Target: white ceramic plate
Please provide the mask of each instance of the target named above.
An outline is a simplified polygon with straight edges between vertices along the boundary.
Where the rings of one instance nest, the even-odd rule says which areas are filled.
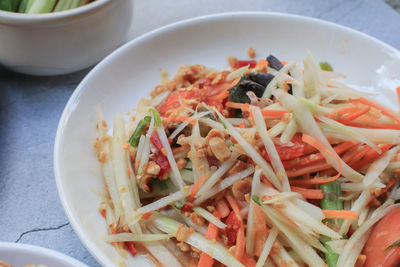
[[[215,15],[192,19],[170,25],[144,35],[130,42],[110,55],[91,71],[78,87],[67,104],[59,124],[54,150],[55,175],[60,198],[71,224],[83,243],[97,260],[105,266],[111,266],[118,261],[118,256],[111,246],[102,241],[102,237],[106,232],[105,222],[98,212],[99,199],[92,190],[102,190],[103,182],[99,164],[96,159],[92,144],[95,139],[95,110],[97,105],[101,103],[108,123],[116,112],[131,110],[140,98],[148,95],[149,91],[160,82],[160,72],[162,68],[174,75],[179,65],[198,63],[218,68],[227,68],[227,56],[233,55],[246,60],[248,46],[255,48],[259,58],[272,54],[283,60],[295,59],[300,60],[305,57],[307,49],[311,50],[317,60],[330,62],[335,70],[347,74],[349,83],[357,85],[366,90],[379,92],[378,100],[386,102],[389,106],[396,107],[395,87],[400,85],[400,56],[397,50],[369,36],[347,28],[319,20],[298,16],[274,13],[256,13],[234,13]],[[138,257],[128,261],[128,266],[146,266],[145,258]]]
[[[88,266],[70,257],[55,251],[49,249],[31,245],[21,244],[12,243],[0,242],[0,261],[10,264],[16,267],[21,267],[30,264],[38,265],[41,264],[50,267],[88,267]]]

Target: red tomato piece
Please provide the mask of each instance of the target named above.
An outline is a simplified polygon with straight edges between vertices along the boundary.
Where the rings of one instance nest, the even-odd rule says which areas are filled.
[[[363,252],[366,256],[366,261],[363,267],[393,267],[397,266],[400,262],[400,247],[394,247],[386,251],[384,250],[395,242],[400,240],[400,208],[396,208],[390,212],[379,221],[374,227],[365,246],[364,247]]]
[[[289,160],[297,158],[306,154],[308,154],[316,150],[315,148],[314,148],[302,141],[302,138],[300,134],[296,134],[288,144],[275,144],[275,146],[279,155],[281,160]],[[270,160],[267,153],[266,152],[264,158],[269,161],[271,161]]]
[[[127,247],[129,251],[133,257],[136,255],[136,249],[133,242],[131,241],[129,242],[125,242],[125,244]]]
[[[193,207],[193,205],[189,204],[184,204],[181,210],[181,212],[182,214],[186,212],[191,210]]]
[[[232,210],[224,223],[228,226],[225,229],[225,233],[228,239],[228,246],[231,246],[235,244],[236,242],[237,235],[238,231],[241,226],[241,222],[237,217],[236,215]]]
[[[161,151],[163,146],[162,145],[162,144],[159,138],[157,133],[155,132],[153,132],[150,138],[150,140],[156,148],[157,150]]]
[[[161,177],[170,169],[170,165],[168,160],[166,156],[165,156],[160,152],[153,157],[153,159],[160,167],[160,172],[158,176]]]
[[[201,100],[200,93],[201,90],[197,90],[193,89],[191,90],[175,91],[169,94],[167,97],[159,107],[158,105],[158,109],[162,117],[163,116],[164,116],[168,110],[175,109],[181,106],[181,101],[188,100],[186,99],[191,99],[199,101]]]
[[[256,66],[257,62],[256,60],[238,60],[236,65],[235,68],[239,68],[249,65],[249,68],[254,68]]]

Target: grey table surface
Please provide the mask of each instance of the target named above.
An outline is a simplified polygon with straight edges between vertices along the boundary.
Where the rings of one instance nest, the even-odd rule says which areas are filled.
[[[67,75],[52,77],[35,77],[15,73],[0,67],[0,215],[0,241],[34,244],[56,250],[71,256],[91,266],[100,266],[84,247],[69,224],[59,200],[53,175],[53,146],[58,122],[66,102],[78,84],[90,69]],[[135,6],[133,26],[127,39],[134,38],[146,32],[176,21],[202,15],[231,11],[274,11],[305,15],[330,21],[353,28],[373,36],[400,50],[400,37],[399,32],[400,16],[382,0],[333,0],[329,1],[313,0],[245,0],[155,0],[141,1],[137,0]]]

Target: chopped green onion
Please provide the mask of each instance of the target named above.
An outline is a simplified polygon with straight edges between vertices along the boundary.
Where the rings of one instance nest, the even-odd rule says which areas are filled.
[[[174,207],[179,210],[181,210],[185,204],[186,202],[183,200],[178,200],[180,201],[176,201],[174,204]]]
[[[160,189],[160,190],[164,191],[169,189],[168,188],[167,180],[163,180],[157,179],[158,181],[158,185]]]
[[[325,260],[328,267],[336,267],[337,262],[339,257],[339,254],[335,253],[332,249],[328,244],[324,244],[324,246],[328,251],[328,253],[325,253]]]
[[[392,248],[396,247],[400,247],[400,240],[398,240],[392,244],[385,249],[384,251],[385,253],[392,249]]]
[[[130,143],[132,147],[137,147],[141,136],[145,128],[151,120],[151,117],[149,116],[145,116],[144,119],[141,120],[130,138],[128,142]]]
[[[162,180],[158,178],[152,178],[152,182],[154,186],[155,185],[162,191],[168,190],[169,187],[168,186],[167,180]]]
[[[221,123],[226,130],[227,128],[227,127],[225,123],[223,122],[221,118],[218,118],[218,119]]]
[[[321,70],[328,71],[333,71],[333,69],[329,63],[327,62],[320,62],[320,66]]]
[[[324,193],[324,198],[320,201],[321,209],[339,210],[343,210],[343,202],[342,198],[341,186],[338,181],[331,181],[333,182],[323,184],[319,187]],[[325,255],[325,259],[328,267],[335,267],[339,257],[339,255],[332,250],[330,246],[326,242],[332,240],[326,236],[320,236],[320,240],[324,245],[328,252]],[[334,227],[339,228],[343,221],[344,220],[340,220],[329,219],[325,220],[331,228]]]
[[[162,125],[161,118],[159,112],[153,108],[149,109],[149,111],[153,114],[154,122],[154,126],[157,127],[161,127]]]
[[[251,197],[254,202],[260,206],[261,206],[261,203],[259,197],[256,195],[252,195],[252,197]]]

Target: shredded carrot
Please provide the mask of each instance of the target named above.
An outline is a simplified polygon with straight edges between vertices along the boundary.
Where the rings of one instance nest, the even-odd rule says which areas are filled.
[[[322,211],[324,214],[325,218],[330,219],[347,219],[354,220],[358,218],[359,214],[359,213],[354,211],[348,210],[332,210],[322,209]]]
[[[225,195],[225,197],[231,207],[233,211],[241,222],[242,219],[240,213],[241,208],[235,199],[230,192],[227,192]]]
[[[299,187],[293,186],[291,188],[292,191],[300,194],[306,198],[307,199],[322,199],[324,196],[324,194],[322,190],[316,189],[307,189]]]
[[[313,154],[301,157],[300,159],[296,159],[289,161],[282,161],[283,165],[284,165],[285,169],[294,168],[305,167],[311,164],[323,161],[324,157],[321,152],[316,154]],[[358,142],[347,141],[339,144],[334,147],[333,148],[337,154],[341,154],[351,148],[359,144]]]
[[[254,259],[254,258],[250,256],[245,253],[242,258],[241,263],[243,263],[245,267],[255,267],[257,263]]]
[[[338,173],[334,176],[327,178],[318,178],[297,180],[291,181],[292,186],[293,185],[307,185],[314,184],[327,183],[335,180],[341,175],[342,169],[342,165],[340,159],[333,153],[323,144],[318,140],[306,134],[302,134],[302,140],[306,143],[312,146],[313,146],[321,152],[321,153],[324,152],[335,158],[338,164]],[[332,165],[325,163],[321,163],[323,164],[318,164],[319,170],[325,169],[329,169]],[[309,168],[309,173],[314,172],[315,172],[315,168],[310,170]],[[289,171],[287,171],[287,175],[289,176]],[[293,173],[290,174],[293,175]],[[302,173],[305,174],[307,173]]]
[[[318,172],[324,170],[330,169],[332,166],[329,164],[324,162],[320,162],[320,163],[313,164],[308,166],[297,169],[286,170],[287,175],[289,178],[294,177],[301,176],[307,174]]]
[[[226,201],[227,200],[236,216],[237,216],[241,223],[241,227],[239,229],[237,233],[236,241],[235,256],[239,261],[241,260],[244,254],[245,248],[245,240],[244,227],[242,222],[242,218],[240,212],[240,207],[236,200],[229,191],[225,194]]]
[[[253,224],[254,222],[253,231],[253,237],[255,244],[254,249],[254,253],[256,256],[260,256],[267,238],[269,229],[267,228],[266,223],[265,215],[263,211],[260,206],[257,205],[253,205],[254,219]]]
[[[216,203],[216,208],[218,212],[222,219],[228,216],[230,212],[229,208],[224,199],[219,199]]]
[[[383,114],[397,122],[400,123],[400,117],[390,110],[378,104],[366,99],[362,97],[361,98],[355,99],[350,99],[350,102],[357,103],[361,103],[365,105],[373,107],[381,111],[382,113]]]
[[[191,202],[193,201],[196,194],[200,187],[207,178],[208,176],[205,174],[197,180],[194,184],[192,188],[191,192],[189,196],[189,202]]]
[[[346,124],[346,125],[364,128],[379,129],[400,129],[400,124],[398,123],[393,123],[381,122],[378,120],[365,115],[363,115],[358,118]]]
[[[263,110],[261,111],[263,116],[279,117],[283,117],[287,112],[288,114],[288,111],[284,110]]]
[[[341,123],[345,124],[349,123],[359,117],[369,112],[371,108],[372,107],[368,107],[370,106],[363,108],[356,111],[355,112],[342,117],[340,120]]]
[[[367,166],[371,163],[376,160],[381,156],[388,150],[393,146],[390,144],[385,144],[380,146],[382,152],[380,155],[376,150],[372,150],[372,149],[367,153],[365,155],[360,161],[356,162],[352,165],[351,166],[353,169],[358,170],[362,169]]]
[[[346,114],[350,114],[358,110],[359,110],[359,108],[353,105],[349,106],[347,106],[339,108],[335,110],[328,114],[328,117],[335,120],[339,119]]]
[[[355,155],[347,162],[346,163],[351,166],[352,165],[360,160],[372,149],[370,146],[364,146],[364,147],[360,149],[356,155]]]
[[[225,106],[231,108],[238,109],[242,109],[244,111],[249,111],[250,108],[248,103],[240,103],[230,102],[226,102]]]
[[[181,115],[174,117],[174,121],[179,122],[187,122],[192,125],[195,125],[196,123],[196,119],[191,117]]]
[[[234,256],[240,261],[243,257],[245,250],[245,233],[243,223],[242,223],[237,233],[236,243],[235,254]]]
[[[212,267],[213,263],[214,263],[214,259],[206,253],[202,252],[198,265],[198,267]],[[209,223],[206,234],[206,236],[205,236],[207,240],[217,240],[218,236],[218,231],[219,231],[218,227],[211,223]],[[219,219],[220,218],[219,214],[217,210],[214,210],[213,215],[217,218]]]

